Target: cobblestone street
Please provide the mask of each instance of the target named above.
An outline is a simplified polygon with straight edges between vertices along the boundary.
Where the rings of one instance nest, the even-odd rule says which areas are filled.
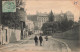
[[[50,40],[46,41],[43,36],[43,43],[41,47],[38,42],[38,46],[35,46],[34,41],[33,37],[34,38],[33,36],[31,37],[27,39],[27,38],[23,40],[13,43],[11,43],[7,45],[5,45],[5,48],[0,48],[0,51],[3,52],[26,52],[24,51],[28,52],[26,51],[32,51],[33,52],[38,51],[36,52],[42,51],[55,52],[71,52],[71,51],[68,46],[64,43],[52,38],[53,37],[49,37],[49,39]]]

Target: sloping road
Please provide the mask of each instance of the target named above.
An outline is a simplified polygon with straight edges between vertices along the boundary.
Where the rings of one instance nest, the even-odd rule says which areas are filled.
[[[22,41],[18,43],[14,43],[6,45],[6,48],[0,49],[1,52],[22,52],[20,51],[25,52],[31,51],[32,52],[37,52],[35,51],[40,52],[40,51],[43,52],[71,52],[71,51],[67,44],[57,39],[55,39],[50,36],[48,40],[49,41],[45,41],[44,36],[43,39],[43,43],[41,47],[38,43],[38,46],[35,46],[34,41],[34,36],[31,37],[31,38],[23,40]],[[11,45],[13,46],[10,46]]]

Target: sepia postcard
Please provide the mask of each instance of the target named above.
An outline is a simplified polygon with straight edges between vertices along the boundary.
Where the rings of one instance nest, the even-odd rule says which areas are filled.
[[[0,0],[0,52],[80,52],[80,0]]]

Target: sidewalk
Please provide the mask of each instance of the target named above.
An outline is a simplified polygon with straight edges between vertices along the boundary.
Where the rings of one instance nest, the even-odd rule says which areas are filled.
[[[4,47],[4,45],[0,45],[0,49],[2,47]]]
[[[0,45],[0,50],[3,49],[14,46],[15,45],[19,44],[23,44],[24,42],[29,40],[32,36],[27,36],[29,37],[22,39],[24,40],[15,41],[17,42],[7,44],[5,45]],[[25,41],[25,39],[26,39],[26,40]]]

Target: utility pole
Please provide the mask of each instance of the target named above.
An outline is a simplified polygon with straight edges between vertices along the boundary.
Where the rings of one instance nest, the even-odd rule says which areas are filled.
[[[2,12],[2,0],[0,0],[0,24],[1,26],[1,22]]]
[[[21,41],[23,38],[23,21],[19,21],[21,22]]]
[[[3,44],[3,40],[2,29],[2,25],[1,21],[2,15],[2,0],[0,0],[0,34],[1,42],[1,46]]]

